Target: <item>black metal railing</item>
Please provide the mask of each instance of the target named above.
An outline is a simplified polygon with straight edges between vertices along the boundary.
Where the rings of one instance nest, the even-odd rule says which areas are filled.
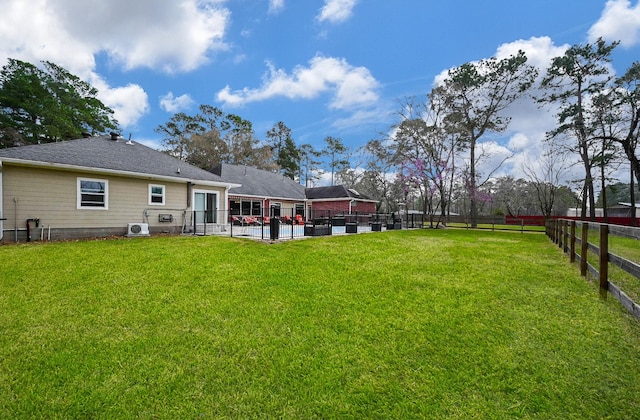
[[[350,233],[358,233],[406,228],[406,226],[422,227],[422,223],[412,218],[409,225],[399,214],[371,213],[355,213],[347,214],[326,210],[316,210],[312,214],[304,215],[295,213],[295,209],[280,208],[276,213],[271,209],[260,209],[257,214],[238,214],[228,211],[196,211],[192,212],[186,233],[192,233],[198,235],[227,235],[233,237],[244,237],[263,240],[280,240],[293,239],[308,236],[320,236]]]

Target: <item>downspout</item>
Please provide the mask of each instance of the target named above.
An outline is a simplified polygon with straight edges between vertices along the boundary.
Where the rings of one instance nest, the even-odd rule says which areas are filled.
[[[0,161],[0,241],[2,241],[3,237],[4,227],[4,223],[3,223],[5,219],[3,215],[4,214],[3,199],[3,189],[2,168],[2,161]]]
[[[226,224],[231,222],[231,215],[229,201],[229,193],[230,187],[225,185],[223,196],[223,198],[220,203],[222,207],[217,210],[221,216],[216,219],[218,225],[226,226]]]
[[[193,234],[195,234],[195,215],[192,208],[192,202],[193,186],[192,182],[188,181],[187,184],[187,191],[185,215],[185,221],[183,222],[183,226],[187,225],[186,218],[188,213],[190,216],[190,228],[193,228]],[[183,231],[185,230],[184,226]]]

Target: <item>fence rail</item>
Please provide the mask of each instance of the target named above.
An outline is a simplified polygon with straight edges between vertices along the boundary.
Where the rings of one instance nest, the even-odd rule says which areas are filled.
[[[546,233],[549,238],[562,249],[564,253],[568,253],[571,262],[579,262],[581,275],[586,277],[588,272],[598,280],[600,296],[605,299],[608,293],[615,297],[619,302],[637,318],[640,319],[640,305],[634,302],[622,289],[609,280],[609,263],[631,275],[636,279],[640,279],[640,265],[627,259],[609,252],[609,237],[613,231],[618,236],[633,238],[638,238],[638,228],[617,226],[613,228],[608,224],[562,219],[547,220]],[[595,230],[599,231],[598,244],[589,242],[589,230]],[[598,261],[598,267],[589,263],[589,252],[596,256]],[[578,226],[581,230],[579,238],[576,233]]]

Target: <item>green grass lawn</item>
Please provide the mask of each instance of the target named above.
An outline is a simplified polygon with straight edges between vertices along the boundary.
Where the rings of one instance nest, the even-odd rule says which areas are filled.
[[[524,226],[519,225],[515,224],[496,224],[478,223],[476,229],[501,230],[517,231],[532,232],[545,232],[545,226],[524,225]],[[471,224],[461,223],[447,223],[447,227],[456,228],[460,228],[471,229]],[[429,224],[424,224],[427,226]]]
[[[0,418],[460,418],[638,418],[640,402],[640,323],[612,299],[600,300],[595,286],[579,276],[579,271],[545,235],[450,229],[388,232],[308,239],[271,245],[247,240],[212,237],[169,237],[1,246],[0,258]]]

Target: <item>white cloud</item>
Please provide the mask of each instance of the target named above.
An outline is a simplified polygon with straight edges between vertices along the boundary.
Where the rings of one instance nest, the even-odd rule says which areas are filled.
[[[141,117],[149,112],[148,94],[138,85],[132,84],[122,87],[111,87],[99,76],[94,74],[90,81],[91,84],[98,89],[98,98],[106,105],[114,110],[114,117],[123,128],[133,127]]]
[[[0,4],[2,12],[2,25],[0,25],[0,64],[4,64],[7,58],[14,58],[34,63],[44,60],[53,62],[82,77],[87,77],[95,65],[94,52],[91,45],[85,40],[76,38],[66,30],[65,23],[56,18],[51,10],[53,6],[49,0],[36,0],[29,2],[17,0],[2,0]]]
[[[135,138],[131,139],[137,142],[153,149],[161,151],[163,149],[163,145],[161,140],[157,139],[141,138]]]
[[[0,0],[4,23],[0,28],[0,59],[11,57],[30,61],[49,60],[61,65],[76,74],[86,76],[88,70],[95,66],[94,55],[104,52],[115,62],[127,69],[146,67],[170,72],[189,71],[206,62],[210,52],[227,49],[224,39],[230,13],[220,5],[221,1],[191,0],[159,3],[153,0],[111,0],[107,2],[100,0],[35,0],[27,2],[20,0]]]
[[[601,37],[609,42],[620,41],[623,47],[631,47],[637,44],[640,40],[640,1],[633,8],[629,0],[609,0],[606,4],[601,16],[599,20],[589,29],[588,36],[589,41],[592,42]]]
[[[161,108],[168,112],[173,113],[188,109],[192,106],[195,102],[187,93],[177,97],[176,98],[172,92],[168,92],[168,93],[160,98],[160,104]]]
[[[351,114],[341,118],[338,118],[330,124],[332,128],[334,128],[342,133],[348,133],[352,130],[361,130],[365,125],[378,126],[384,121],[391,121],[391,117],[394,113],[394,110],[387,104],[380,104],[380,106],[369,107],[357,110]]]
[[[135,125],[140,117],[149,111],[147,95],[139,85],[131,84],[120,87],[111,87],[96,71],[96,54],[105,53],[113,64],[118,64],[127,69],[146,67],[171,73],[192,70],[206,62],[212,52],[227,49],[224,39],[229,20],[229,11],[223,7],[225,0],[187,0],[159,2],[152,0],[111,0],[107,2],[100,0],[31,0],[0,0],[2,23],[0,27],[0,67],[10,57],[34,63],[45,60],[53,62],[94,85],[99,91],[99,99],[115,111],[115,116],[121,125],[126,127]]]
[[[269,6],[268,13],[271,14],[276,14],[280,12],[284,9],[285,4],[284,0],[269,0]]]
[[[524,51],[527,57],[527,64],[537,67],[542,73],[550,64],[553,58],[563,55],[569,47],[567,44],[555,46],[551,38],[544,36],[542,37],[532,37],[526,40],[522,39],[500,45],[496,51],[496,58],[501,59],[517,54],[519,50]]]
[[[261,101],[275,97],[285,97],[291,99],[313,99],[326,92],[333,92],[333,98],[329,107],[336,109],[346,109],[368,105],[378,100],[377,90],[380,84],[365,67],[354,67],[345,60],[331,57],[315,56],[309,63],[308,67],[297,66],[290,75],[283,70],[275,68],[272,64],[268,63],[269,71],[264,77],[262,87],[255,89],[245,88],[241,90],[232,91],[228,85],[217,94],[217,100],[232,106],[239,106],[247,103]]]
[[[327,21],[334,23],[340,23],[349,19],[358,0],[325,0],[325,3],[321,10],[317,18],[320,22]]]
[[[534,66],[539,70],[540,74],[544,73],[551,63],[552,58],[563,55],[570,45],[565,44],[558,46],[554,45],[553,40],[548,37],[544,36],[542,37],[532,37],[526,40],[522,39],[508,43],[502,44],[498,47],[494,56],[499,60],[515,55],[521,50],[524,51],[527,58],[527,64]],[[445,69],[434,78],[434,85],[441,84],[448,75],[449,69]]]
[[[509,149],[516,151],[523,150],[527,149],[531,144],[531,140],[527,136],[522,133],[517,133],[510,139],[508,145]]]
[[[491,175],[500,177],[509,165],[509,162],[514,156],[513,152],[506,147],[494,141],[486,141],[477,144],[476,156],[478,160],[476,168],[481,176],[480,177],[482,181]]]

